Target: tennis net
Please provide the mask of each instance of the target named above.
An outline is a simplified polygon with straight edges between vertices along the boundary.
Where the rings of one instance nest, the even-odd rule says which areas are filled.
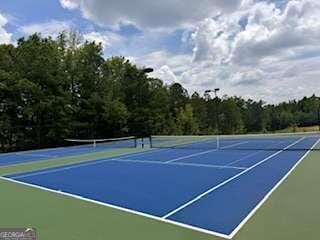
[[[137,146],[137,138],[135,137],[122,137],[124,138],[119,138],[99,139],[65,139],[70,145],[79,147],[80,148],[91,148],[96,150],[112,148],[136,148]]]
[[[320,150],[320,144],[318,144],[320,137],[320,133],[314,132],[316,133],[305,133],[283,134],[236,135],[227,135],[219,136],[215,135],[207,136],[150,136],[150,144],[152,148],[159,148],[204,149],[235,150],[264,150],[268,151],[277,150]]]

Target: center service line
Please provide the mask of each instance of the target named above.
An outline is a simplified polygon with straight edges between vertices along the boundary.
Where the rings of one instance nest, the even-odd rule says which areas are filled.
[[[210,150],[197,153],[185,156],[184,156],[167,161],[164,163],[170,163],[185,159],[191,158],[191,157],[203,155],[208,153],[217,151],[220,149],[212,149],[214,150]],[[242,142],[226,146],[221,148],[221,149],[225,149],[240,145],[247,143],[249,142],[247,140],[246,142]]]

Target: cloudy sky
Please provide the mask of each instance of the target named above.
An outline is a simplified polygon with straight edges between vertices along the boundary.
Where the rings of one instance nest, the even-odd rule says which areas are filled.
[[[248,98],[262,99],[271,103],[308,96],[314,93],[320,95],[320,0],[164,0],[160,1],[140,0],[9,0],[0,0],[0,43],[15,43],[18,38],[37,32],[45,36],[49,35],[54,36],[63,30],[71,28],[81,30],[85,39],[103,43],[105,56],[122,55],[128,58],[140,66],[154,67],[155,71],[152,75],[163,79],[166,83],[181,82],[190,92],[197,91],[201,93],[207,89],[221,87],[221,94],[238,95]]]

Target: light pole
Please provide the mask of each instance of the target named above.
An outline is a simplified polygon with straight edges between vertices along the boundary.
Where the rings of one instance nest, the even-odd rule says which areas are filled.
[[[220,90],[220,88],[216,88],[213,90],[210,89],[205,91],[205,95],[209,95],[210,93],[214,92],[215,96],[215,98],[218,98],[217,94]]]
[[[211,92],[212,94],[212,91],[215,95],[215,101],[216,115],[216,119],[217,135],[217,149],[221,148],[220,147],[220,143],[219,134],[220,133],[219,128],[219,102],[218,93],[220,90],[220,88],[216,88],[213,90],[210,89],[205,91],[205,95],[209,95],[209,97]]]
[[[139,92],[139,104],[141,108],[142,100],[142,88],[143,84],[142,79],[143,75],[146,74],[153,72],[154,70],[155,69],[149,67],[147,68],[143,68],[140,73],[139,80],[140,84],[139,89],[140,87]],[[141,139],[141,147],[144,148],[144,137],[145,131],[143,131]],[[151,144],[151,141],[150,142]]]
[[[149,68],[144,68],[140,71],[139,78],[140,85],[139,88],[139,105],[143,104],[142,103],[142,84],[143,86],[142,79],[143,75],[149,73],[153,72],[154,70],[155,69],[151,68],[147,67]]]

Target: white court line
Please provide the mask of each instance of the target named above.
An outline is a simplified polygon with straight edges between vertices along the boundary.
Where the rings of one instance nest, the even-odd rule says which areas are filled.
[[[270,197],[275,190],[285,181],[288,177],[297,167],[306,157],[311,151],[314,147],[320,143],[320,138],[311,148],[311,149],[304,154],[299,160],[290,170],[265,196],[253,210],[247,215],[245,219],[243,219],[241,223],[237,226],[229,236],[231,237],[229,238],[233,238],[239,231],[247,222],[258,210]]]
[[[191,158],[191,157],[203,155],[208,153],[217,151],[220,149],[212,149],[214,150],[210,150],[197,153],[184,156],[166,161],[166,163],[170,163],[185,159]],[[225,149],[229,148],[243,144],[248,143],[247,140],[246,142],[242,142],[230,145],[220,148],[221,149]]]
[[[264,152],[264,150],[260,150],[260,151],[255,152],[245,156],[226,165],[226,166],[230,166],[234,164],[249,158],[253,156],[257,155],[262,152]]]
[[[112,158],[101,158],[105,160],[98,159],[90,160],[89,160],[77,163],[70,164],[69,166],[63,167],[57,166],[55,167],[45,168],[42,172],[40,168],[39,172],[22,175],[15,177],[14,178],[14,179],[18,179],[24,177],[40,175],[49,173],[53,172],[57,172],[85,166],[95,165],[100,163],[104,163],[110,161],[114,161],[118,159],[121,159],[121,157],[132,156],[136,156],[143,155],[148,153],[152,153],[162,151],[167,151],[170,149],[158,149],[156,150],[149,150],[141,152],[133,153],[127,153],[116,156]],[[22,163],[16,163],[18,164],[0,166],[1,169],[1,167],[10,166],[16,166],[22,164],[29,163],[27,162],[20,162]],[[58,168],[56,169],[51,169],[53,168]],[[49,170],[45,170],[45,169],[47,169]]]
[[[95,165],[107,162],[117,160],[113,158],[109,159],[101,160],[94,160],[94,162],[88,162],[76,164],[64,167],[57,167],[53,169],[50,169],[37,172],[29,173],[30,174],[19,175],[15,177],[10,177],[13,179],[18,179],[26,177],[41,175],[51,173],[57,172],[64,171],[77,168],[88,166]]]
[[[289,145],[285,148],[271,155],[257,163],[236,175],[213,187],[184,204],[177,208],[171,211],[162,217],[164,219],[166,219],[189,206],[194,203],[198,201],[202,198],[209,194],[218,189],[237,178],[253,169],[272,158],[278,155],[289,148],[295,145],[304,139],[306,139],[303,137],[293,143]]]
[[[165,219],[149,214],[122,207],[94,200],[77,195],[60,191],[59,191],[44,187],[15,180],[10,178],[2,177],[0,175],[0,179],[5,181],[30,187],[38,189],[57,194],[69,197],[87,202],[108,207],[114,209],[144,217],[162,222],[175,225],[178,226],[188,229],[215,236],[227,239],[230,239],[229,235],[224,234],[217,232],[212,231],[196,227],[171,220]]]
[[[152,149],[141,152],[133,153],[126,153],[122,155],[117,156],[113,158],[108,158],[104,160],[100,160],[98,159],[85,161],[82,163],[74,163],[69,166],[63,167],[56,166],[59,168],[57,169],[52,169],[44,170],[40,172],[27,174],[15,177],[14,179],[18,179],[24,177],[40,175],[53,172],[57,172],[75,168],[80,168],[78,167],[93,165],[106,162],[109,161],[113,161],[128,156],[137,156],[158,152],[165,152],[173,149],[159,149],[153,150],[155,149]],[[12,165],[3,165],[6,166],[14,166],[29,163],[27,162],[23,162]],[[2,167],[4,166],[0,166],[0,168]]]
[[[114,159],[114,161],[123,162],[141,163],[152,164],[164,165],[171,166],[181,166],[200,167],[211,168],[230,169],[235,169],[244,170],[248,168],[240,167],[231,166],[219,165],[202,164],[190,163],[185,163],[175,162],[171,163],[156,161],[137,160],[125,159],[117,158],[119,159]]]
[[[57,172],[64,171],[77,168],[94,165],[101,164],[107,162],[115,161],[126,162],[148,163],[167,165],[185,165],[202,167],[207,166],[205,167],[220,168],[238,169],[243,170],[247,168],[229,166],[209,165],[194,164],[190,163],[191,164],[185,163],[171,163],[171,164],[164,162],[147,161],[139,160],[129,160],[118,158],[109,158],[111,159],[99,160],[92,162],[84,163],[63,167],[59,167],[56,169],[50,169],[32,173],[21,175],[19,175],[15,177],[10,177],[13,179],[19,179],[27,177],[36,176],[51,173]]]
[[[18,177],[12,177],[12,179],[19,179],[21,178],[34,176],[46,174],[55,172],[64,171],[76,168],[104,163],[110,161],[114,161],[120,159],[124,156],[120,156],[115,158],[110,158],[103,160],[94,160],[94,162],[86,162],[64,167],[59,167],[56,169],[50,169],[32,173],[21,175],[16,176]],[[189,155],[176,159],[171,160],[164,163],[170,163],[183,159],[189,158],[195,156],[201,155],[210,152],[217,151],[217,148],[213,150],[207,151]],[[242,144],[244,144],[247,142],[243,142],[235,144],[234,144],[224,147],[224,149],[228,148]],[[133,156],[142,155],[148,152],[154,152],[152,151],[147,151],[145,152],[137,153]],[[234,167],[232,168],[242,169],[242,170],[247,168],[240,168]],[[132,154],[128,154],[126,155],[130,155]]]
[[[129,153],[128,153],[121,155],[118,156],[124,157],[128,155],[133,156],[145,155],[146,154],[158,152],[165,152],[171,150],[173,150],[168,148],[154,149],[150,148],[150,149],[142,151],[143,152]]]
[[[239,162],[248,158],[256,155],[260,153],[266,151],[264,150],[260,150],[258,151],[253,153],[245,156],[228,164],[225,166],[229,166]],[[276,145],[279,145],[281,143],[277,141],[273,141],[271,142],[280,143],[278,144]],[[269,149],[271,150],[266,150],[272,152],[275,150]],[[286,142],[284,141],[280,142],[282,143]],[[270,144],[269,146],[271,146]]]
[[[134,155],[135,156],[147,154],[157,152],[163,151],[164,152],[169,150],[171,149],[147,149],[149,150],[138,151],[140,152],[127,153],[119,154],[118,156],[121,157],[130,156]],[[4,165],[0,165],[0,168],[17,166],[21,165],[30,164],[38,162],[46,162],[54,160],[51,158],[49,159],[41,160],[23,161],[19,161],[11,162],[14,164]],[[103,157],[95,159],[90,159],[78,162],[79,164],[93,161],[98,161],[99,159],[103,159],[102,160],[107,158],[109,157]],[[77,156],[77,155],[72,155],[70,156],[64,156],[58,157],[62,159],[65,158],[73,158]],[[81,156],[80,155],[92,154],[92,152],[88,153],[78,155]],[[9,153],[12,155],[16,154],[18,153]],[[72,165],[78,164],[76,163],[72,163]],[[18,152],[20,155],[20,153],[23,154],[23,152]],[[48,167],[47,167],[43,169],[48,169]],[[58,166],[60,165],[56,166],[54,167],[60,167]],[[113,156],[116,157],[118,157],[117,156]],[[60,147],[63,148],[65,147]],[[0,156],[1,158],[1,153]]]

